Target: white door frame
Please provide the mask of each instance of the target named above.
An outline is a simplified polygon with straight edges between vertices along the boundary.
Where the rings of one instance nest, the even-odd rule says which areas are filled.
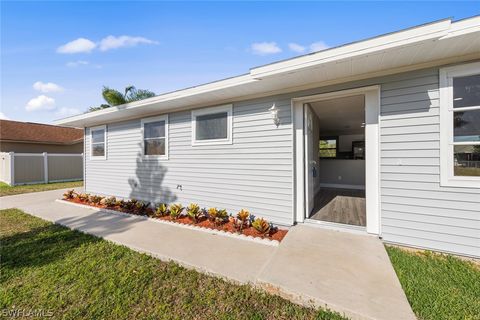
[[[380,224],[380,170],[379,151],[380,141],[379,137],[380,125],[380,85],[365,87],[338,91],[315,95],[293,98],[292,103],[293,126],[294,138],[294,202],[294,221],[299,222],[304,222],[306,215],[305,168],[304,122],[304,104],[311,102],[362,94],[365,96],[365,115],[366,165],[366,229],[367,233],[381,235]]]

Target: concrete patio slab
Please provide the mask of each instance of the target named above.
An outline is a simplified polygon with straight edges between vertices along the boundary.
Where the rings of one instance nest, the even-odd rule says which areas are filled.
[[[278,247],[223,236],[161,223],[134,216],[127,216],[97,211],[64,203],[56,202],[65,190],[50,191],[3,197],[0,198],[0,209],[17,208],[35,216],[98,236],[141,252],[147,253],[166,261],[172,260],[184,266],[241,283],[251,283],[268,291],[302,304],[326,307],[344,314],[353,319],[415,319],[415,318],[380,240],[374,237],[329,230],[301,225],[293,227]]]
[[[276,253],[259,276],[257,283],[269,291],[276,293],[300,303],[325,307],[343,313],[353,319],[416,319],[407,300],[381,241],[375,237],[336,231],[303,225],[299,225],[291,229],[278,248]]]

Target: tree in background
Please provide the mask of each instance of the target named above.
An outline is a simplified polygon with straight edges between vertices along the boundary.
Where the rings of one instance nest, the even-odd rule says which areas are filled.
[[[102,104],[96,107],[90,107],[87,112],[95,111],[131,102],[141,100],[155,96],[155,93],[151,91],[142,89],[137,89],[132,85],[126,87],[123,94],[120,91],[104,86],[102,90],[102,95],[104,99],[108,104]]]

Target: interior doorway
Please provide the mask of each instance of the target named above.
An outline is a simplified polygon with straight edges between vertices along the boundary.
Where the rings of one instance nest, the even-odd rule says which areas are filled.
[[[309,199],[313,202],[307,218],[315,220],[362,227],[366,227],[365,178],[365,98],[363,94],[314,101],[305,105],[311,126],[311,133],[307,133],[306,148],[309,152],[308,157],[312,164],[312,179],[308,179],[313,186],[313,190]]]
[[[376,234],[380,234],[379,213],[379,161],[378,157],[379,95],[379,87],[373,86],[294,99],[297,161],[301,160],[303,167],[296,166],[297,172],[296,195],[304,197],[303,207],[297,202],[297,221],[305,221],[329,226],[359,229]],[[298,134],[302,132],[301,147]],[[303,185],[299,183],[298,178],[302,179]],[[302,122],[297,119],[301,114]],[[302,153],[300,159],[298,151]]]

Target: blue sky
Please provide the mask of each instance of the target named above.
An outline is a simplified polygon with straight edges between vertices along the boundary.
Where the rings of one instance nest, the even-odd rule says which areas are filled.
[[[151,90],[158,94],[248,72],[249,68],[320,49],[338,45],[448,17],[460,19],[480,14],[480,5],[476,2],[249,2],[183,2],[10,2],[1,1],[1,116],[16,120],[49,123],[56,119],[80,112],[102,103],[101,90],[103,85],[119,89],[132,84],[139,88]]]

